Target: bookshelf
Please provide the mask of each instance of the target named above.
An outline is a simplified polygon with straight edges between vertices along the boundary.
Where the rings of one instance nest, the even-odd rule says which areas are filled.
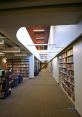
[[[67,95],[71,100],[74,104],[75,99],[74,86],[74,69],[73,54],[73,48],[70,48],[70,49],[63,52],[59,57],[59,75],[61,86]]]
[[[24,77],[25,78],[29,77],[29,60],[27,59],[7,59],[7,68],[12,68],[13,74],[16,76],[20,75]]]

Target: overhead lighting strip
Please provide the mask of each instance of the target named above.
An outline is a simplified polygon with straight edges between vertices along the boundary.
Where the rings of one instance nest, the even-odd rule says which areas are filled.
[[[0,37],[0,39],[6,39],[8,37]]]
[[[20,49],[15,47],[13,48],[7,48],[2,52],[9,53],[15,53],[20,52]]]
[[[17,54],[14,55],[16,56],[27,56],[27,54],[21,53]]]
[[[2,52],[9,53],[15,53],[20,52],[20,50],[16,51],[18,50],[14,51],[16,50],[8,50],[6,51],[6,50]]]
[[[0,55],[5,54],[2,52],[0,52]]]

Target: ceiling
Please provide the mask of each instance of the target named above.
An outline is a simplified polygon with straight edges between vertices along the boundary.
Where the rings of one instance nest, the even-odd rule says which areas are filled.
[[[0,58],[3,57],[13,58],[14,56],[14,58],[23,57],[27,56],[31,54],[22,44],[15,40],[13,42],[13,40],[15,36],[15,34],[13,34],[12,38],[7,35],[7,32],[5,35],[1,30],[0,35]],[[19,57],[18,55],[19,53]],[[9,30],[9,32],[10,32],[10,31]],[[21,56],[21,54],[22,54],[22,55]]]
[[[78,3],[82,3],[82,1],[80,0],[61,0],[63,1],[59,0],[19,0],[21,1],[17,0],[11,0],[13,1],[9,0],[3,0],[5,1],[1,0],[0,1],[0,9],[5,9],[14,8],[27,7],[37,6],[50,5],[54,5],[67,4],[71,4],[69,3],[73,4]]]
[[[78,22],[82,14],[82,0],[54,0],[56,1],[52,0],[41,0],[37,1],[39,0],[25,1],[27,0],[23,1],[15,0],[15,1],[13,0],[11,3],[10,1],[4,2],[0,2],[0,27],[17,27],[26,26],[26,28],[29,24],[29,26],[36,25],[48,25],[46,26],[53,25],[74,24]]]
[[[29,26],[28,25],[27,30],[31,38],[37,49],[38,50],[47,50],[47,45],[45,44],[48,44],[49,32],[50,26]]]
[[[4,3],[3,0],[0,0],[0,32],[3,34],[11,41],[15,44],[15,42],[18,46],[23,48],[27,53],[31,53],[19,42],[18,41],[16,37],[16,33],[19,28],[23,26],[27,28],[27,30],[32,38],[34,44],[41,44],[41,42],[45,44],[49,43],[48,42],[49,32],[51,24],[52,25],[64,25],[75,24],[79,22],[82,18],[82,0],[47,0],[28,0],[12,0],[12,2],[9,0],[4,0]],[[43,28],[45,29],[45,33],[43,34],[36,34],[31,30],[37,29],[37,28],[41,29]],[[39,36],[45,36],[44,43],[41,39],[35,39],[41,37]],[[39,51],[41,48],[41,46],[36,46]],[[47,48],[45,45],[45,49]]]

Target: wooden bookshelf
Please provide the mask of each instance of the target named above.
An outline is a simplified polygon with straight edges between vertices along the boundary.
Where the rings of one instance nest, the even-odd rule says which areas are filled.
[[[75,99],[74,86],[74,69],[73,54],[73,48],[70,48],[70,49],[63,52],[59,57],[59,75],[61,82],[61,86],[67,95],[71,100],[74,104]]]
[[[7,62],[7,66],[8,68],[12,68],[13,74],[17,76],[17,75],[21,75],[25,78],[29,77],[29,60],[27,59],[8,59]]]

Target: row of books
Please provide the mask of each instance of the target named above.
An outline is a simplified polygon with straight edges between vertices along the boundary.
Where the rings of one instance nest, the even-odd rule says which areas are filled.
[[[75,65],[71,63],[70,65],[70,63],[66,64],[67,63],[63,64],[65,63],[61,64],[60,62],[59,67],[62,68],[66,68],[72,70],[73,70],[74,66]]]
[[[63,79],[67,80],[69,83],[74,84],[74,77],[73,76],[71,77],[61,72],[60,74],[60,78]]]
[[[69,88],[65,87],[67,86],[63,84],[62,85],[65,91],[68,95],[73,101],[75,100],[75,96],[74,92],[71,92]]]
[[[69,50],[66,52],[64,52],[60,57],[59,55],[59,59],[60,59],[73,55],[73,50],[71,49]]]
[[[70,70],[66,68],[59,68],[60,72],[62,72],[62,73],[67,75],[68,76],[74,76],[74,71],[72,70]]]
[[[69,63],[73,62],[73,56],[70,56],[70,57],[59,59],[59,63],[68,63],[69,61]]]
[[[73,91],[74,93],[74,85],[71,84],[71,83],[64,79],[62,79],[62,83],[66,85],[66,87],[68,87],[72,93]]]

